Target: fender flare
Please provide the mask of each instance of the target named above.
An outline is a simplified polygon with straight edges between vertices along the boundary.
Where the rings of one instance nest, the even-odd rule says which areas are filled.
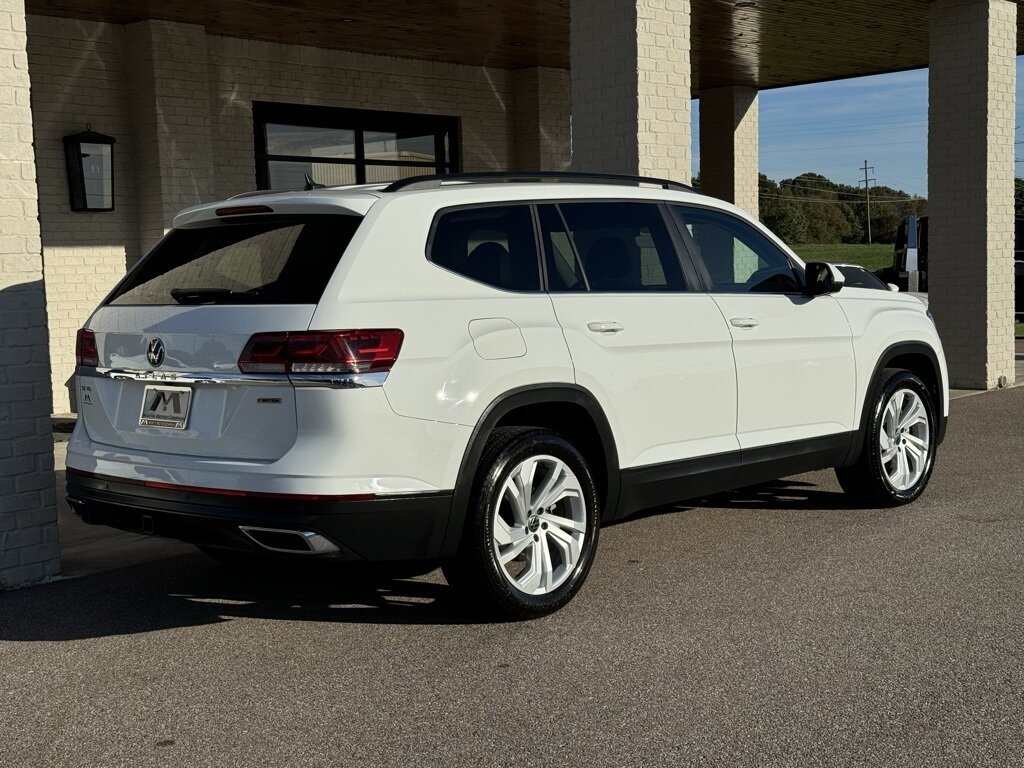
[[[487,440],[500,420],[514,410],[524,406],[556,403],[575,404],[585,409],[595,425],[601,440],[607,481],[602,520],[606,521],[612,519],[618,507],[621,486],[617,449],[609,422],[597,400],[589,390],[574,384],[553,383],[524,386],[508,391],[490,403],[474,428],[460,465],[447,528],[440,553],[440,557],[450,557],[456,553],[461,539],[469,503],[477,477],[477,468]]]
[[[932,368],[936,383],[936,446],[944,440],[948,418],[945,414],[947,397],[941,374],[941,368],[936,351],[928,343],[916,341],[907,341],[893,344],[886,348],[878,358],[868,384],[868,392],[884,368],[889,367],[889,363],[897,357],[909,354],[921,355],[928,359]],[[870,416],[867,401],[862,404],[861,421],[843,466],[851,465],[859,456],[868,431],[868,420]]]

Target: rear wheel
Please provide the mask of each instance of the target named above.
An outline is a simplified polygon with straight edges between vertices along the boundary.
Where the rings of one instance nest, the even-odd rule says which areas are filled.
[[[869,419],[861,454],[853,465],[835,469],[840,483],[846,493],[864,503],[879,506],[894,506],[908,503],[920,496],[929,482],[935,459],[935,410],[931,392],[920,378],[907,370],[885,369],[874,384],[868,401]]]
[[[509,618],[529,618],[549,613],[565,605],[580,589],[592,564],[598,538],[599,520],[596,489],[587,462],[572,444],[550,431],[531,428],[504,428],[496,430],[484,450],[477,483],[467,514],[466,528],[457,558],[442,567],[448,582],[479,607]]]

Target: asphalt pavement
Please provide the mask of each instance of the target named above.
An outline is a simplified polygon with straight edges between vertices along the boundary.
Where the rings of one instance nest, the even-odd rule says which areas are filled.
[[[0,766],[681,766],[949,765],[1024,766],[1024,428],[1023,388],[956,400],[930,489],[916,504],[897,510],[850,509],[831,473],[815,473],[636,517],[603,530],[596,565],[578,599],[556,615],[530,622],[487,625],[450,599],[440,575],[373,583],[344,572],[235,573],[192,552],[0,595]]]

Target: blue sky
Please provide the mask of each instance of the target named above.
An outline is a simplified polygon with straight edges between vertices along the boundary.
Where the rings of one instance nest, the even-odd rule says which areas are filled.
[[[867,159],[877,183],[922,195],[927,195],[927,69],[913,71],[765,91],[760,94],[760,171],[776,180],[793,177],[807,171],[819,172],[837,182],[853,184],[864,177],[859,169]],[[1024,123],[1022,104],[1023,57],[1017,57],[1017,125]],[[699,168],[699,110],[695,101],[694,140],[695,173]],[[1024,162],[1016,165],[1019,176],[1024,174]],[[1024,157],[1023,144],[1018,151],[1018,157]]]

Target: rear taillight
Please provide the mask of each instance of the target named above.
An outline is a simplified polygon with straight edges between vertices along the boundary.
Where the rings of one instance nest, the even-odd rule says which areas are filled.
[[[94,332],[87,329],[81,329],[77,331],[76,346],[76,361],[79,366],[97,367],[99,363],[99,355]]]
[[[239,370],[248,373],[323,374],[389,372],[398,357],[404,335],[400,329],[262,333],[252,335],[238,359]]]

